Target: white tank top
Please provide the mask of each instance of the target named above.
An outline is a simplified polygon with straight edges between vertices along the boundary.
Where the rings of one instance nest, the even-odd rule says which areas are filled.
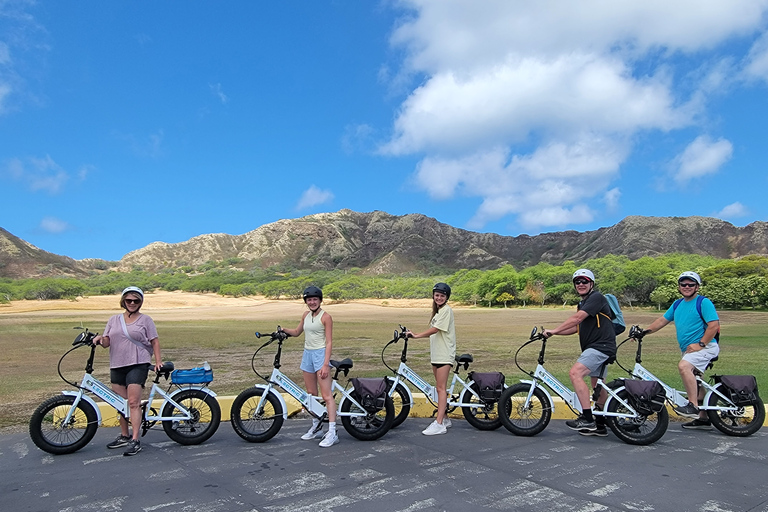
[[[321,321],[324,311],[321,309],[317,315],[313,317],[311,311],[304,319],[305,347],[306,350],[314,350],[326,348],[325,327]]]

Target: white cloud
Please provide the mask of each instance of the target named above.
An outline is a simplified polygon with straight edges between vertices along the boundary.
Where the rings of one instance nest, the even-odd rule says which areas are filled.
[[[70,225],[64,221],[61,220],[54,217],[46,217],[42,219],[40,224],[40,228],[46,232],[55,234],[63,232],[70,229]]]
[[[227,95],[223,93],[222,87],[220,83],[210,84],[209,83],[209,87],[212,93],[220,100],[222,104],[228,103],[229,99]]]
[[[324,190],[320,189],[314,185],[311,185],[302,195],[297,204],[295,210],[303,210],[327,203],[333,200],[334,196],[332,192],[328,190]]]
[[[580,2],[485,0],[480,6],[461,0],[403,0],[398,4],[410,11],[393,33],[390,44],[406,54],[401,69],[380,75],[399,88],[404,83],[416,83],[397,110],[390,137],[379,146],[379,153],[391,155],[422,155],[413,177],[432,198],[447,199],[459,194],[481,198],[481,205],[469,223],[473,228],[512,214],[524,225],[541,227],[588,222],[596,215],[595,207],[617,208],[620,193],[614,182],[639,133],[692,127],[706,115],[708,95],[719,93],[731,80],[744,57],[724,54],[722,45],[739,37],[754,37],[764,26],[768,0],[740,0],[702,3],[698,0],[631,2],[588,0]],[[731,142],[702,140],[679,160],[680,177],[715,172],[732,154]]]
[[[617,211],[620,205],[621,193],[620,188],[613,188],[607,191],[606,191],[603,197],[604,202],[608,211]]]
[[[689,144],[684,151],[673,159],[672,165],[675,181],[681,184],[702,176],[715,173],[731,158],[733,151],[733,145],[727,140],[722,138],[715,141],[705,135],[701,135]]]
[[[44,191],[50,194],[56,194],[60,192],[64,185],[69,179],[69,174],[55,162],[49,155],[43,158],[37,158],[33,157],[22,160],[18,158],[11,159],[6,165],[4,174],[13,180],[24,183],[31,191]]]
[[[718,212],[711,215],[717,218],[728,220],[747,216],[749,213],[748,209],[740,202],[736,202],[726,206]]]

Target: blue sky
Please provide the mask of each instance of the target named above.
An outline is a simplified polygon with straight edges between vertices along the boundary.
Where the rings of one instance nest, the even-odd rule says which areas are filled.
[[[768,0],[614,2],[609,0],[559,1],[460,0],[227,2],[175,1],[0,1],[0,226],[43,250],[72,257],[115,260],[154,241],[180,242],[205,233],[241,234],[276,220],[344,209],[424,214],[455,227],[512,236],[570,229],[584,231],[615,224],[627,216],[714,216],[739,225],[768,219],[768,143]]]

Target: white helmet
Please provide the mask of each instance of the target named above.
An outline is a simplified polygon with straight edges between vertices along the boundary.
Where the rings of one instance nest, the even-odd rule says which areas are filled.
[[[579,277],[584,277],[588,279],[594,284],[595,280],[594,275],[590,270],[583,268],[574,272],[574,273],[572,277],[572,281]]]
[[[141,296],[141,297],[143,301],[144,295],[144,294],[142,290],[138,287],[134,286],[127,286],[122,292],[121,297],[125,296],[127,293],[131,293],[132,292],[137,294]]]
[[[691,271],[686,271],[681,274],[678,278],[678,282],[679,282],[684,279],[687,279],[695,281],[700,287],[702,283],[700,276],[695,272]]]

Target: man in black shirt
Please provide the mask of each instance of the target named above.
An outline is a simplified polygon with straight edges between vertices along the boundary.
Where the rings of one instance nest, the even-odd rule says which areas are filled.
[[[582,354],[569,371],[569,376],[582,408],[582,414],[575,420],[566,421],[568,427],[585,435],[607,436],[607,431],[603,417],[598,415],[598,422],[592,413],[589,388],[584,379],[587,375],[591,376],[592,388],[596,386],[598,378],[605,378],[607,371],[607,360],[615,358],[616,350],[615,332],[612,321],[612,312],[608,303],[604,296],[594,289],[595,283],[594,275],[589,269],[579,269],[573,275],[574,286],[581,299],[576,312],[558,327],[552,330],[545,330],[543,334],[548,338],[553,335],[567,335],[578,333]],[[602,390],[599,403],[604,403],[607,394]]]

